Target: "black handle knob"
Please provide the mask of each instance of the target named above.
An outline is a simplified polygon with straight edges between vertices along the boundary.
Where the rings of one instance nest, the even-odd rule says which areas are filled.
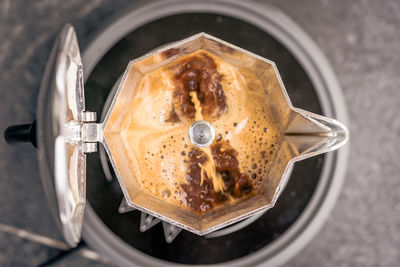
[[[24,124],[11,126],[6,129],[4,133],[4,137],[7,143],[10,144],[25,142],[30,142],[35,147],[37,147],[36,132],[36,120],[29,124]]]

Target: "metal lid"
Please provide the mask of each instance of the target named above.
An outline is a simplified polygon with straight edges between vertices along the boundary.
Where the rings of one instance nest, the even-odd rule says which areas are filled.
[[[70,25],[65,25],[55,43],[47,63],[45,74],[43,78],[38,101],[37,124],[39,163],[43,185],[52,211],[67,243],[74,248],[80,240],[86,200],[86,153],[97,149],[95,144],[82,142],[82,129],[85,121],[92,121],[96,120],[94,113],[84,111],[85,109],[82,64],[79,48],[74,28]]]

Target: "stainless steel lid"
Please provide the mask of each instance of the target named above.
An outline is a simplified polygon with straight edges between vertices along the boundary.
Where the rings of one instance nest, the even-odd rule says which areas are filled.
[[[67,243],[74,248],[80,240],[86,200],[86,153],[96,151],[97,143],[87,143],[83,141],[83,130],[84,122],[96,120],[96,114],[91,112],[85,112],[84,89],[82,63],[78,44],[74,28],[70,25],[65,25],[58,37],[54,45],[46,66],[46,70],[43,78],[38,100],[37,121],[37,131],[39,162],[42,180],[52,211]]]

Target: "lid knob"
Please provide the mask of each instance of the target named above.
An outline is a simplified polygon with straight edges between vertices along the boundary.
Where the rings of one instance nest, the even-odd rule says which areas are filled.
[[[199,147],[206,147],[212,144],[213,141],[215,137],[215,130],[213,126],[208,122],[203,120],[199,120],[192,123],[189,129],[189,137],[190,141],[194,146]]]

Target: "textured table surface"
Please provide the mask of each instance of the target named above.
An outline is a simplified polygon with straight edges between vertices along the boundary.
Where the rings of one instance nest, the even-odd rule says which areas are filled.
[[[400,4],[399,0],[377,1],[310,1],[272,0],[263,1],[279,8],[305,29],[321,48],[330,61],[342,86],[350,117],[351,149],[347,177],[337,204],[323,228],[306,248],[289,262],[286,266],[400,266],[400,165],[397,154],[400,150],[400,74]],[[10,124],[28,122],[34,119],[38,89],[50,48],[58,31],[64,23],[71,22],[76,26],[81,45],[85,46],[95,31],[122,8],[129,6],[131,1],[79,0],[62,1],[40,0],[32,1],[0,0],[0,88],[2,95],[0,99],[0,129],[1,133]],[[16,147],[7,146],[1,137],[0,147],[0,223],[12,225],[62,240],[51,217],[40,181],[34,149],[24,145]],[[35,266],[47,258],[58,254],[55,250],[0,232],[0,266]],[[93,262],[76,256],[68,259],[57,266],[92,266]]]

